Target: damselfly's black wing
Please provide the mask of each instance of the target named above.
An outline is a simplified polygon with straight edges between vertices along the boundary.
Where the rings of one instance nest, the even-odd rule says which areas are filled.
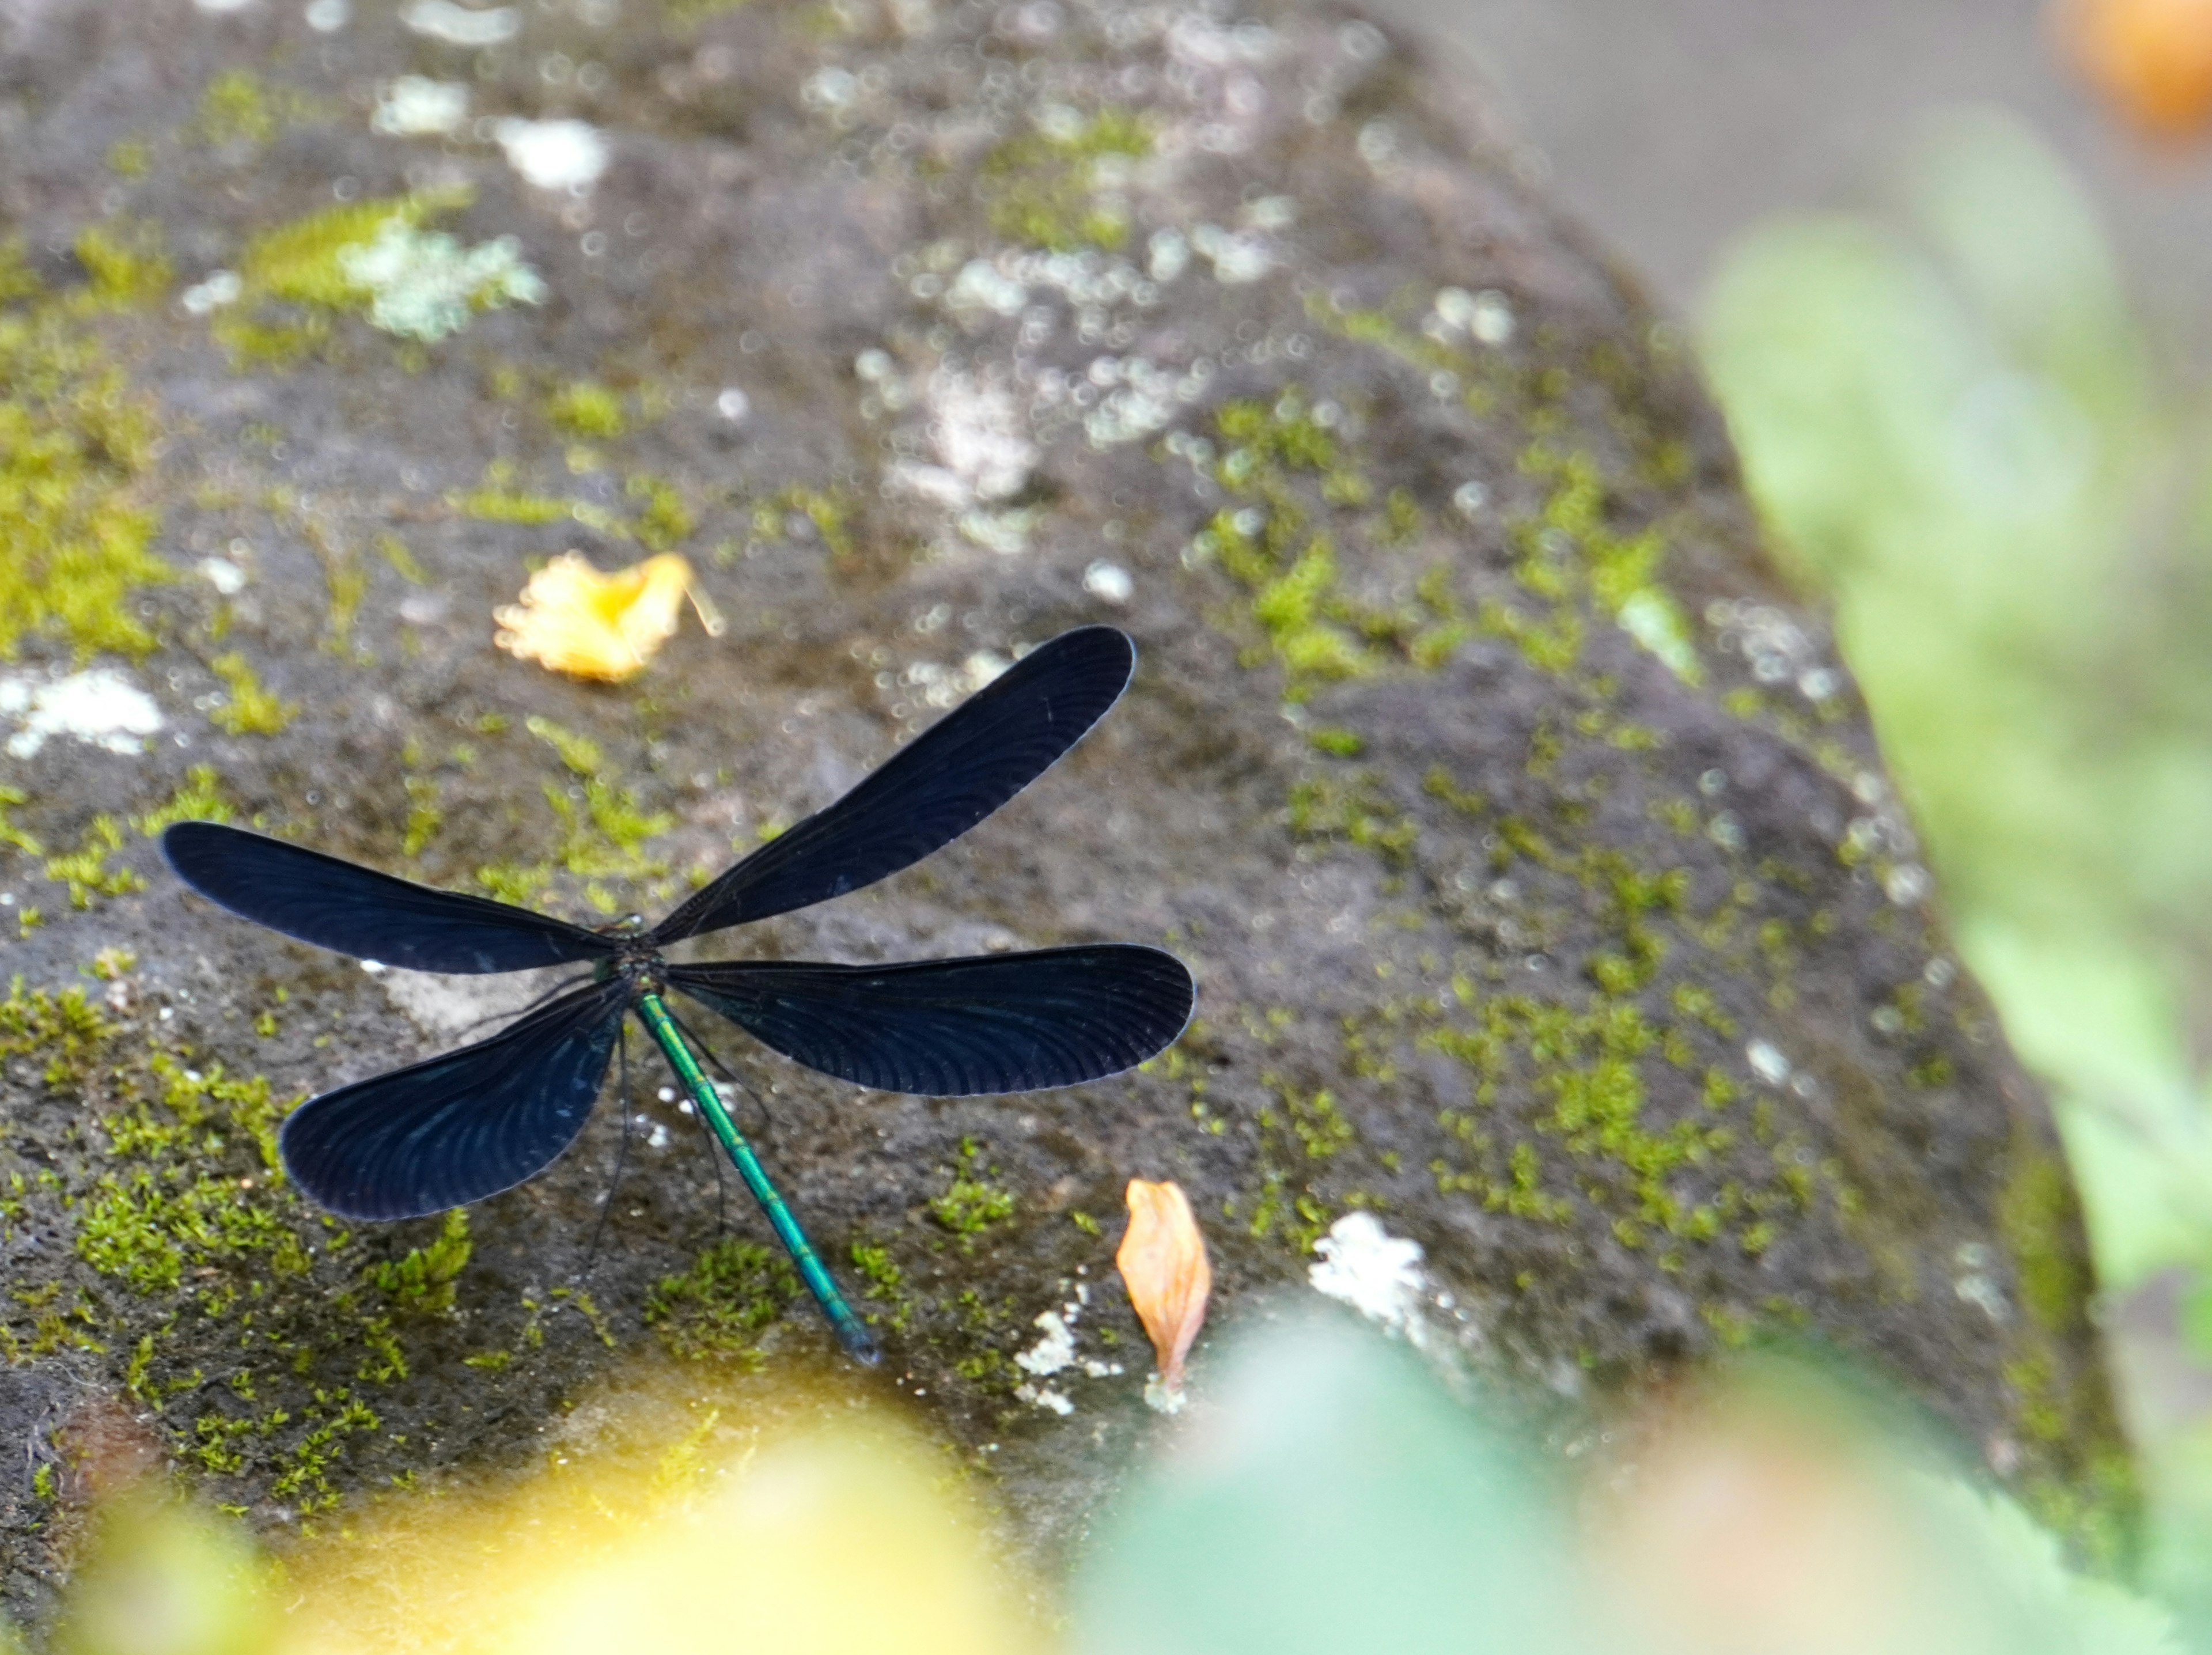
[[[1119,697],[1133,671],[1135,650],[1127,636],[1110,626],[1089,626],[1061,634],[1035,650],[895,755],[843,797],[777,837],[690,897],[649,934],[656,946],[801,908],[856,890],[906,867],[961,835],[1013,797],[1070,748]]]
[[[324,1093],[299,1106],[283,1123],[278,1141],[288,1173],[307,1196],[343,1218],[377,1220],[421,1216],[485,1198],[532,1177],[556,1159],[580,1133],[602,1085],[631,990],[627,981],[615,978],[586,984],[543,1006],[492,1039]]]
[[[194,821],[172,824],[162,836],[162,851],[180,879],[195,891],[236,914],[296,940],[389,965],[447,974],[498,972],[599,958],[617,952],[616,940],[576,925],[483,897],[423,886],[269,837],[212,823]]]
[[[739,1025],[763,1044],[806,1066],[867,1087],[930,1097],[1007,1092],[1079,1084],[1127,1069],[1164,1050],[1183,1029],[1194,1004],[1193,980],[1179,959],[1162,951],[1129,945],[1099,945],[1002,955],[873,966],[791,962],[703,963],[669,967],[671,983]]]

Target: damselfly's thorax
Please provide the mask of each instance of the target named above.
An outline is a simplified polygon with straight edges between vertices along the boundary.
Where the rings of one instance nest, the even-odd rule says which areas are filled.
[[[596,934],[616,940],[623,945],[614,957],[600,963],[594,978],[601,982],[616,976],[623,977],[641,989],[653,989],[658,984],[664,964],[657,946],[650,940],[645,916],[634,913],[594,928]]]
[[[592,981],[603,983],[619,977],[629,984],[634,993],[659,992],[665,982],[666,964],[659,950],[641,936],[633,946],[624,947],[619,953],[598,962],[593,968]]]

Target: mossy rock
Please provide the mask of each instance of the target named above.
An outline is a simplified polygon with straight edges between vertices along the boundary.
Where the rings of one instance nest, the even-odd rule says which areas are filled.
[[[697,1128],[643,1083],[623,1180],[589,1256],[623,1134],[611,1106],[550,1173],[452,1222],[347,1230],[284,1187],[270,1133],[292,1099],[450,1044],[539,984],[407,980],[279,940],[184,896],[148,837],[167,818],[224,814],[412,876],[594,916],[651,910],[843,788],[1027,642],[1108,618],[1143,651],[1130,697],[1061,768],[955,848],[876,888],[723,940],[743,950],[867,961],[1116,938],[1173,946],[1200,978],[1200,1021],[1146,1071],[1070,1092],[965,1102],[861,1095],[727,1040],[769,1104],[763,1152],[888,1346],[880,1385],[995,1482],[1043,1555],[1060,1553],[1146,1434],[1148,1351],[1111,1269],[1126,1179],[1173,1177],[1190,1192],[1217,1261],[1217,1323],[1305,1276],[1316,1238],[1355,1208],[1424,1246],[1433,1338],[1573,1407],[1763,1333],[1830,1341],[1901,1378],[2006,1480],[2095,1527],[2124,1483],[2077,1215],[2045,1110],[1943,935],[1930,885],[1825,626],[1772,574],[1717,423],[1666,325],[1572,234],[1413,54],[1350,13],[851,3],[518,8],[519,37],[471,49],[407,31],[392,8],[149,14],[64,1],[22,12],[0,55],[0,573],[9,706],[74,671],[106,745],[16,719],[0,858],[12,995],[0,1007],[3,1408],[34,1445],[0,1472],[13,1601],[34,1609],[70,1527],[73,1419],[134,1415],[200,1490],[275,1534],[393,1481],[521,1463],[544,1419],[630,1358],[833,1368],[833,1348],[746,1211],[723,1232]],[[627,685],[575,684],[494,648],[494,618],[538,560],[574,547],[605,566],[681,549],[729,627],[682,634]],[[501,124],[586,119],[610,146],[595,181],[541,188],[507,161],[590,161],[578,132]],[[1078,1364],[1042,1378],[1015,1360],[1072,1305]],[[437,113],[408,74],[466,89],[450,131],[392,132]]]

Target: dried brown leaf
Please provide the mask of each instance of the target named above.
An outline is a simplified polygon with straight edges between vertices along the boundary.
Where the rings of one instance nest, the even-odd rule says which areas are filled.
[[[1115,1256],[1132,1303],[1155,1348],[1162,1392],[1172,1397],[1182,1390],[1184,1361],[1205,1317],[1212,1276],[1202,1236],[1184,1193],[1176,1183],[1132,1179],[1126,1191],[1131,1221]]]

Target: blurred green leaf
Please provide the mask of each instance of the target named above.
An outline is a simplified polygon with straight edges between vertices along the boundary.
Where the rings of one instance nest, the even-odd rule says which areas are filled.
[[[1073,1591],[1077,1655],[1333,1655],[1370,1652],[1708,1655],[1733,1650],[1829,1655],[2179,1655],[2170,1617],[2142,1597],[2069,1569],[2057,1542],[2009,1500],[1954,1473],[1926,1437],[1923,1418],[1856,1372],[1767,1354],[1741,1360],[1652,1396],[1644,1409],[1572,1427],[1580,1454],[1532,1461],[1528,1416],[1480,1391],[1462,1400],[1402,1344],[1347,1317],[1287,1317],[1234,1332],[1179,1435],[1103,1521]]]
[[[1990,989],[2022,1056],[2057,1084],[2105,1281],[2124,1285],[2166,1263],[2212,1261],[2212,1141],[2176,1008],[2212,994],[2212,491],[2180,482],[2203,451],[2200,435],[2157,381],[2094,215],[2062,169],[2024,129],[1991,114],[1942,122],[1907,156],[1890,214],[1790,220],[1756,231],[1729,259],[1711,301],[1706,360],[1744,456],[1749,484],[1791,555],[1833,596],[1842,641],[1955,911],[1961,949]]]
[[[1492,1430],[1454,1401],[1412,1354],[1348,1320],[1331,1318],[1275,1326],[1248,1342],[1213,1378],[1211,1400],[1191,1414],[1173,1451],[1111,1514],[1076,1584],[1078,1648],[1085,1655],[1340,1655],[1352,1651],[1432,1652],[1506,1650],[1534,1655],[1577,1647],[1567,1628],[1575,1571],[1553,1489]]]

